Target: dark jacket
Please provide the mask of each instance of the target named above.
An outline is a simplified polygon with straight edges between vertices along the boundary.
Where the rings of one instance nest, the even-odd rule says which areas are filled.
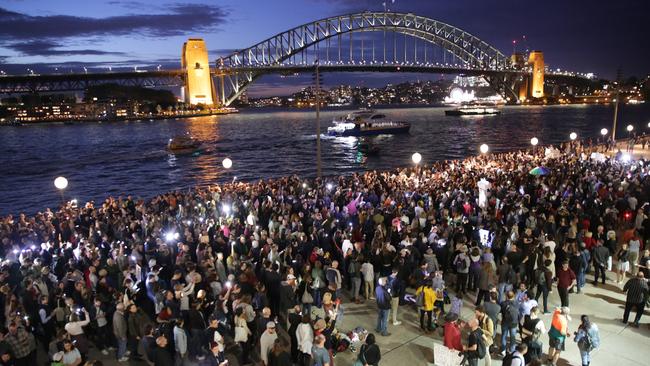
[[[293,287],[287,283],[283,282],[280,288],[280,310],[286,310],[291,308],[296,305],[295,298],[295,293]]]
[[[379,309],[386,310],[392,309],[391,308],[391,300],[392,298],[390,294],[384,286],[377,286],[376,289],[376,298],[377,304]]]

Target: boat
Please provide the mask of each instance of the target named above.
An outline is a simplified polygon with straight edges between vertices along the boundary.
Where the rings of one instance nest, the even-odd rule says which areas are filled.
[[[184,154],[195,153],[201,151],[202,145],[200,141],[190,136],[185,136],[181,135],[170,138],[167,145],[167,149],[172,153],[177,154]]]
[[[499,109],[495,107],[486,105],[464,105],[457,108],[450,110],[445,110],[445,115],[450,116],[463,116],[486,115],[497,115],[501,113]]]
[[[384,114],[377,113],[372,110],[361,110],[355,112],[349,113],[346,117],[333,121],[334,126],[327,128],[328,135],[333,136],[368,136],[386,134],[391,134],[408,133],[411,124],[407,122],[397,122],[388,120]]]

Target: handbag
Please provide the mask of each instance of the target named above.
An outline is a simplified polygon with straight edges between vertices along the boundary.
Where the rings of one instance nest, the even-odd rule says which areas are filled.
[[[301,300],[303,304],[312,304],[314,301],[313,297],[310,292],[306,289],[305,290],[303,293]]]
[[[237,342],[247,342],[248,338],[248,333],[245,327],[241,326],[236,326],[235,329],[235,336],[234,341]]]

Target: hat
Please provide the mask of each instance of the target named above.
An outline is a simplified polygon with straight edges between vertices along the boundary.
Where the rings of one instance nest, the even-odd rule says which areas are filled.
[[[287,281],[294,280],[297,278],[292,274],[288,274],[287,277]]]
[[[269,321],[268,323],[267,321],[266,328],[268,329],[270,328],[274,329],[276,326],[275,322],[271,321]]]
[[[64,354],[64,353],[65,352],[61,351],[56,353],[52,356],[53,361],[60,362],[62,361]]]
[[[324,319],[320,319],[315,322],[314,327],[315,330],[321,330],[326,328],[326,323]]]
[[[330,305],[332,302],[331,297],[332,299],[332,294],[329,292],[327,292],[323,294],[323,298],[322,301],[323,305]]]

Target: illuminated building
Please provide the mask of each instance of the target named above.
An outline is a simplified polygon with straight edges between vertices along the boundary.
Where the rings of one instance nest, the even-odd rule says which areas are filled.
[[[202,39],[191,38],[183,44],[182,59],[182,67],[186,72],[185,78],[186,78],[184,94],[186,102],[192,105],[202,104],[208,106],[214,105],[214,91],[213,82],[211,77],[207,51],[205,43]]]

